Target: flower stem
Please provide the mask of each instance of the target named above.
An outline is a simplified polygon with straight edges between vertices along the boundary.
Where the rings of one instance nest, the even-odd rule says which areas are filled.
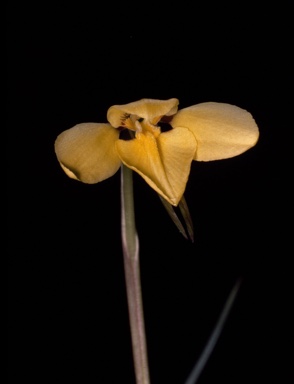
[[[122,164],[121,173],[121,217],[122,239],[122,244],[124,260],[124,264],[129,316],[132,342],[132,346],[136,381],[137,384],[150,384],[146,340],[144,320],[139,260],[139,242],[135,224],[132,170]]]
[[[242,282],[241,276],[236,282],[231,291],[226,301],[222,311],[211,335],[201,355],[188,378],[185,384],[196,384],[209,358],[210,357],[223,329],[226,321],[231,310]]]

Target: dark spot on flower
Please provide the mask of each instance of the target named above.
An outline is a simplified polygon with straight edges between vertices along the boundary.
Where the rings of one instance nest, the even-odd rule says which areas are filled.
[[[160,126],[161,132],[166,132],[172,129],[172,126],[170,124],[166,123],[164,123],[160,121],[158,124],[159,128]]]
[[[127,129],[122,129],[120,132],[119,138],[122,140],[126,140],[124,141],[130,140],[134,138],[133,136],[133,132]]]
[[[130,114],[126,113],[124,113],[121,119],[121,123],[123,127],[125,125],[125,121],[130,117]]]
[[[175,115],[170,115],[172,116],[162,116],[160,120],[161,123],[170,123],[174,116]]]

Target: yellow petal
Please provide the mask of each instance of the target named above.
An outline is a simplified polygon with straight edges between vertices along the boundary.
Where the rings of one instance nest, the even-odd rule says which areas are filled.
[[[246,151],[255,145],[259,136],[259,130],[251,114],[245,110],[233,105],[223,103],[207,102],[195,105],[181,110],[175,115],[170,124],[174,127],[185,127],[192,131],[195,136],[197,143],[197,150],[195,154],[194,160],[203,161],[218,160],[236,156]]]
[[[123,123],[127,116],[131,115],[135,115],[139,118],[143,118],[146,119],[153,124],[157,124],[161,116],[168,116],[172,115],[176,113],[179,102],[177,98],[172,98],[167,100],[147,99],[142,99],[138,101],[129,103],[124,105],[115,105],[109,108],[107,114],[107,119],[112,126],[116,128],[120,126],[125,125]]]
[[[180,128],[168,131],[159,135],[157,138],[150,132],[136,133],[136,138],[128,141],[118,140],[116,143],[118,153],[123,163],[130,168],[140,174],[149,185],[172,205],[176,206],[179,202],[184,192],[190,171],[191,164],[196,150],[196,142],[192,133],[188,129]]]
[[[108,124],[88,123],[81,123],[61,133],[57,138],[55,144],[55,150],[58,160],[66,174],[70,177],[89,184],[96,183],[110,177],[119,169],[121,162],[116,151],[115,142],[119,136],[119,131],[115,129]]]

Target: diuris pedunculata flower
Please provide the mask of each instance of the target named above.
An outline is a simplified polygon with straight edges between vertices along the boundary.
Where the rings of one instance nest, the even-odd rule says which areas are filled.
[[[114,105],[109,108],[107,114],[108,123],[81,123],[61,133],[57,138],[55,144],[55,151],[62,168],[69,177],[87,183],[97,183],[110,177],[118,171],[122,163],[139,174],[157,193],[174,206],[178,205],[184,193],[189,175],[192,161],[207,161],[225,159],[239,155],[255,145],[259,136],[259,130],[251,114],[245,110],[230,104],[211,102],[206,102],[182,109],[178,111],[179,99],[174,98],[166,100],[144,99],[124,105]],[[126,140],[121,137],[122,130],[128,130],[133,133],[132,138]],[[162,130],[161,125],[162,121],[168,121],[171,129],[166,131]]]

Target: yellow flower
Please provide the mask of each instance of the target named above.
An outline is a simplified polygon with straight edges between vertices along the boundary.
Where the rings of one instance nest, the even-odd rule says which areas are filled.
[[[79,124],[61,133],[57,138],[55,144],[55,151],[62,168],[69,177],[90,184],[99,182],[108,178],[117,172],[122,163],[142,176],[147,183],[160,195],[172,205],[177,206],[183,195],[190,171],[192,160],[205,161],[224,159],[239,155],[255,145],[259,136],[259,130],[251,114],[245,110],[229,104],[211,102],[201,103],[178,111],[178,99],[173,98],[168,100],[144,99],[124,105],[115,105],[109,108],[107,114],[108,123],[85,123]],[[133,138],[126,140],[121,137],[121,132],[126,129],[133,132]],[[160,124],[167,120],[171,129],[163,131]]]

